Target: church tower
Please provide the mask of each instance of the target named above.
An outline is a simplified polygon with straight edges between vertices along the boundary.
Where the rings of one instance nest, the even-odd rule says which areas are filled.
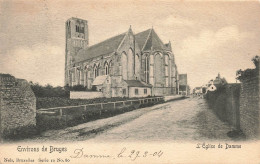
[[[74,62],[74,59],[80,49],[87,48],[89,44],[88,23],[86,20],[81,19],[72,17],[73,18],[68,19],[65,24],[66,39],[65,58],[65,85],[68,84],[68,69],[71,68]]]

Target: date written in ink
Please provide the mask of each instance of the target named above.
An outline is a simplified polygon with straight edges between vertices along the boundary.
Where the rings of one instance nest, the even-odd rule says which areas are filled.
[[[163,151],[160,151],[162,150],[151,152],[152,151],[147,151],[131,150],[126,150],[128,149],[124,147],[117,156],[117,158],[129,158],[133,161],[134,161],[138,158],[156,157],[159,158],[163,155]]]

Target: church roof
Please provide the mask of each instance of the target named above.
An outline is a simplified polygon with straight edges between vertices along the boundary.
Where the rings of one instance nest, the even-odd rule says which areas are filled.
[[[135,35],[136,40],[138,44],[142,50],[151,50],[151,48],[155,49],[156,50],[161,50],[168,49],[165,45],[161,40],[157,34],[155,33],[154,29],[148,29],[148,30],[141,32]]]
[[[115,52],[121,42],[126,34],[127,33],[123,33],[121,34],[116,36],[108,39],[104,41],[91,46],[85,49],[81,49],[76,56],[75,61],[76,59],[76,63],[77,62],[95,57],[102,55],[104,55],[110,53]]]
[[[114,52],[116,51],[123,39],[127,33],[127,32],[121,34],[108,39],[104,41],[91,46],[85,49],[83,49],[79,50],[79,51],[75,57],[75,62],[78,62],[96,57]],[[168,50],[169,48],[163,43],[159,37],[155,32],[154,29],[149,29],[142,32],[136,34],[135,37],[137,43],[141,49],[142,50],[151,50],[152,47],[155,50]]]
[[[102,85],[104,83],[108,76],[107,75],[103,75],[101,76],[97,76],[93,82],[92,85]]]
[[[136,41],[141,49],[142,51],[142,49],[146,43],[146,39],[147,40],[152,29],[147,29],[149,30],[146,30],[142,32],[136,34],[135,37]]]

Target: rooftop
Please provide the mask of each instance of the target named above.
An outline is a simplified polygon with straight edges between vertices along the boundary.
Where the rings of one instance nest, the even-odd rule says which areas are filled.
[[[79,51],[75,58],[75,62],[79,62],[96,57],[104,55],[115,52],[124,38],[127,33],[129,32],[125,32],[123,33],[118,35],[110,38],[101,42],[84,49],[79,50]],[[157,34],[155,33],[154,29],[149,29],[142,32],[138,33],[134,35],[137,43],[140,46],[141,50],[151,50],[151,48],[158,50],[168,50],[169,48],[168,44],[165,45],[161,40]]]

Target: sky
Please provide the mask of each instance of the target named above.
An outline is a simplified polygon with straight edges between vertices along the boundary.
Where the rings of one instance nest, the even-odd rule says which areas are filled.
[[[86,1],[73,0],[69,1],[61,0],[54,1],[48,0],[0,0],[0,73],[10,73],[16,77],[39,83],[43,85],[50,84],[56,86],[64,86],[65,46],[65,24],[66,20],[72,17],[76,17],[88,20],[90,45],[94,44],[116,35],[127,31],[131,25],[133,32],[137,33],[152,27],[165,44],[171,41],[172,47],[179,73],[188,73],[188,82],[191,87],[201,86],[217,76],[218,73],[230,83],[236,82],[236,71],[240,69],[255,68],[251,60],[255,55],[260,55],[260,5],[259,1],[249,1],[245,2],[237,1],[228,2],[220,1],[198,1],[146,0],[142,1],[138,0],[114,1],[110,0]]]

